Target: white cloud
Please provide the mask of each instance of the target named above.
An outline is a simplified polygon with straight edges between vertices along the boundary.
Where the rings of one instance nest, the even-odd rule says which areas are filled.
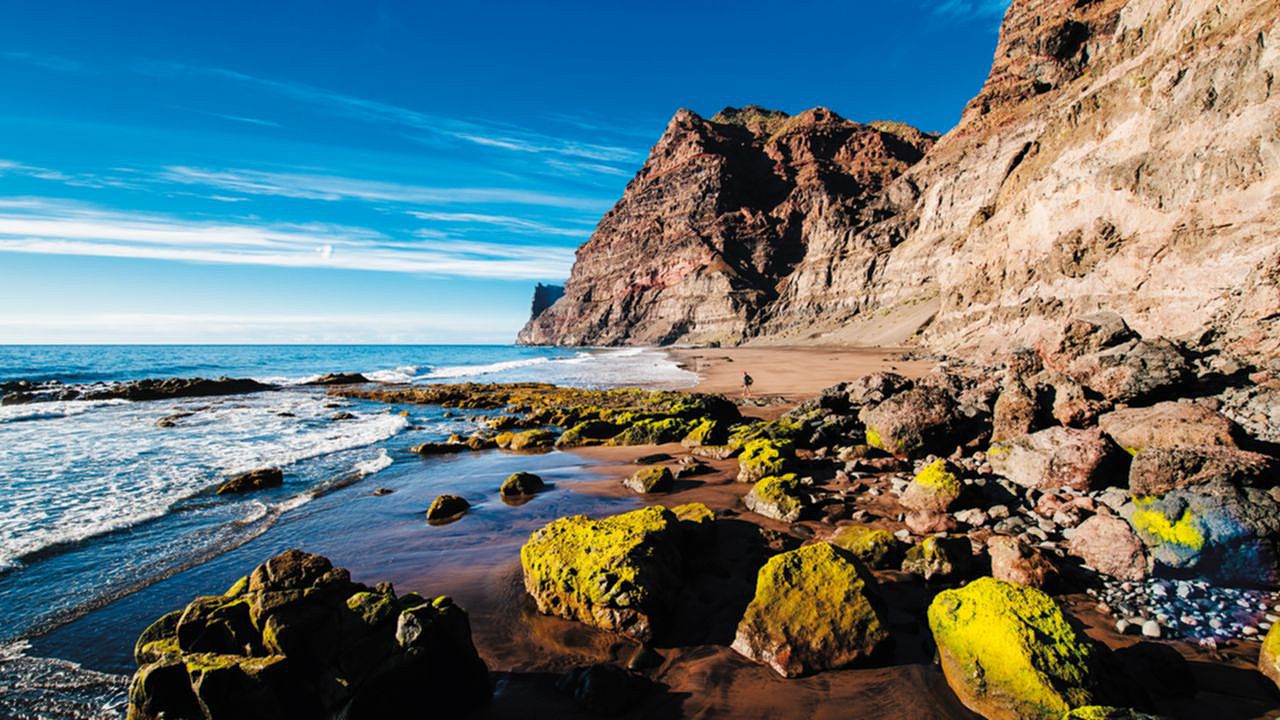
[[[130,258],[301,268],[328,268],[480,278],[539,279],[565,277],[573,261],[572,248],[422,239],[406,243],[373,230],[315,223],[301,225],[195,221],[150,214],[128,214],[37,198],[0,200],[0,251]]]
[[[410,215],[422,220],[453,224],[478,224],[498,227],[516,233],[539,236],[551,235],[556,236],[585,238],[590,236],[591,230],[584,228],[567,228],[511,216],[460,212],[442,212],[410,211]]]
[[[608,201],[510,188],[460,188],[438,187],[314,174],[275,172],[240,169],[212,170],[182,166],[169,166],[159,175],[159,179],[175,183],[200,185],[249,194],[332,201],[351,199],[382,202],[451,204],[456,203],[492,203],[543,206],[598,211],[608,206]]]

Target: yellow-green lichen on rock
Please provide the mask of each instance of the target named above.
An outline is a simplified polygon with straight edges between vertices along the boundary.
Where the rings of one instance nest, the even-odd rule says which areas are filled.
[[[1280,688],[1280,623],[1275,623],[1269,630],[1262,645],[1259,658],[1259,671]]]
[[[898,548],[898,541],[888,530],[862,525],[848,525],[837,528],[830,539],[832,544],[845,550],[870,567],[876,568],[884,567]]]
[[[774,556],[759,570],[755,594],[738,627],[732,648],[743,655],[767,665],[785,677],[796,677],[826,670],[845,667],[875,654],[889,638],[889,632],[874,599],[875,582],[850,554],[828,543],[818,543]]]
[[[1071,623],[1053,599],[1037,589],[984,577],[958,589],[944,591],[935,598],[928,610],[928,620],[948,683],[967,707],[990,720],[1059,720],[1071,709],[1095,704],[1099,679],[1097,673],[1100,649]]]
[[[953,466],[945,460],[939,459],[923,468],[914,478],[902,495],[901,504],[908,509],[922,512],[939,513],[947,511],[954,502],[958,500],[963,490],[963,486]]]
[[[1151,507],[1157,498],[1135,498],[1134,502],[1137,507],[1131,517],[1130,522],[1148,545],[1156,545],[1166,543],[1180,546],[1191,551],[1199,551],[1204,547],[1205,539],[1196,517],[1188,507],[1176,521],[1172,521],[1161,511]]]
[[[739,482],[755,482],[768,476],[780,475],[788,472],[794,464],[794,445],[788,440],[756,439],[745,443],[739,456],[739,473],[737,477]]]
[[[665,507],[655,506],[596,520],[581,515],[558,519],[534,532],[520,551],[525,587],[542,613],[572,619],[641,640],[651,639],[655,621],[661,624],[661,617],[681,581],[680,530],[678,517]]]
[[[1062,720],[1162,720],[1159,716],[1143,713],[1127,708],[1094,705],[1076,708],[1064,715]]]
[[[765,477],[757,482],[743,500],[748,509],[761,515],[785,522],[793,522],[799,519],[806,504],[803,494],[804,482],[793,473],[788,473],[783,475]]]
[[[656,465],[639,469],[623,481],[623,485],[634,492],[641,494],[648,494],[660,492],[667,492],[671,490],[674,482],[674,477],[670,469],[664,465]]]

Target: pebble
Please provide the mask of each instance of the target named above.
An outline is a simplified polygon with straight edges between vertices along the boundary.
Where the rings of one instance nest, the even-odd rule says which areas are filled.
[[[1112,618],[1128,623],[1128,633],[1141,626],[1144,632],[1151,627],[1159,627],[1160,637],[1196,640],[1212,639],[1218,642],[1249,637],[1256,641],[1275,622],[1280,621],[1280,614],[1273,611],[1280,594],[1254,589],[1216,587],[1203,580],[1183,580],[1153,579],[1139,582],[1104,579],[1101,588],[1091,588],[1089,594],[1100,606],[1110,606]]]
[[[1154,620],[1149,620],[1144,622],[1141,628],[1141,632],[1144,637],[1155,639],[1161,638],[1162,633],[1161,626]]]

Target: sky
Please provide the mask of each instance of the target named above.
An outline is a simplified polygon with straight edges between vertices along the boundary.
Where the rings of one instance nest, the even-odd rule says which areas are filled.
[[[0,37],[0,343],[509,343],[528,315],[533,285],[567,278],[575,250],[618,198],[675,111],[685,106],[707,117],[724,107],[753,103],[794,113],[820,104],[856,121],[900,120],[930,131],[948,131],[986,77],[1007,0],[827,0],[615,3],[585,2],[272,1],[164,2],[45,0],[8,4]]]

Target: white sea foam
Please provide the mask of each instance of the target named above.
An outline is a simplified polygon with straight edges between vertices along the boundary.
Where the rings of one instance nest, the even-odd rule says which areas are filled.
[[[165,515],[175,503],[208,489],[228,475],[266,466],[287,466],[311,459],[367,446],[395,435],[408,426],[407,419],[383,410],[340,421],[329,420],[331,399],[308,390],[191,400],[86,405],[90,410],[8,424],[0,448],[0,486],[6,489],[0,504],[0,568],[13,566],[19,558],[56,544],[77,541]],[[157,419],[178,412],[190,412],[170,428],[156,427]]]
[[[408,365],[389,370],[381,370],[365,373],[365,377],[375,382],[396,383],[405,383],[412,382],[422,370],[421,366]]]
[[[446,366],[432,369],[426,373],[416,376],[414,380],[445,379],[451,379],[467,377],[479,377],[516,369],[533,367],[562,361],[544,357],[531,358],[476,365]]]
[[[36,717],[45,720],[101,720],[123,718],[127,697],[128,677],[94,671],[65,660],[30,656],[28,642],[17,642],[0,646],[0,703],[0,718]],[[38,712],[31,714],[38,707]]]

